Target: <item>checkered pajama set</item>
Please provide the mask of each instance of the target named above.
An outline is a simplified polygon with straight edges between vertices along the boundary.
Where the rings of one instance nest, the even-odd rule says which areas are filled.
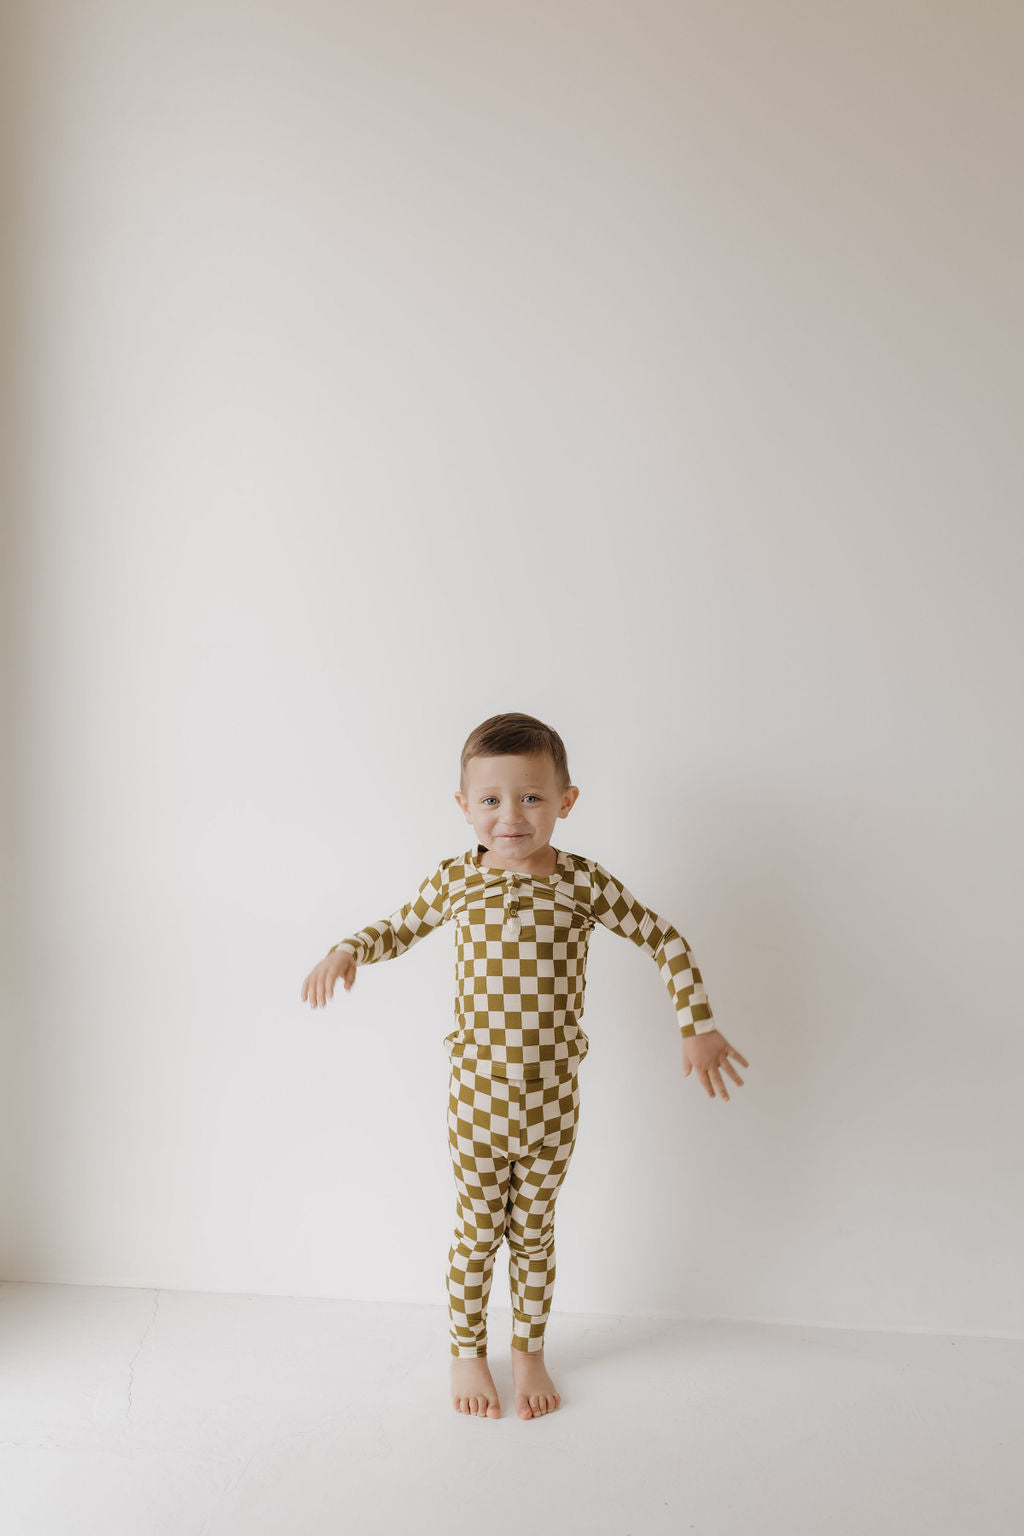
[[[554,1206],[575,1145],[579,1111],[578,1069],[590,1045],[578,1022],[583,1014],[587,946],[596,921],[629,940],[654,960],[673,1000],[683,1037],[716,1028],[699,970],[684,938],[595,860],[558,850],[555,873],[544,876],[482,866],[483,844],[462,854],[444,859],[402,908],[331,947],[347,949],[361,965],[396,958],[449,918],[456,924],[456,1028],[444,1040],[450,1062],[448,1134],[457,1194],[456,1226],[448,1257],[447,1289],[452,1356],[486,1356],[486,1317],[494,1257],[507,1236],[514,1348],[535,1352],[542,1348],[555,1280]]]

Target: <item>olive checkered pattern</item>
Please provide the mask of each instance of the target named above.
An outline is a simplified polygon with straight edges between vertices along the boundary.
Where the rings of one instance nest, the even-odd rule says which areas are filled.
[[[530,1352],[542,1350],[555,1282],[554,1216],[556,1198],[565,1177],[576,1140],[580,1097],[578,1077],[574,1072],[557,1079],[508,1079],[489,1077],[454,1064],[449,1079],[448,1133],[457,1193],[456,1223],[448,1258],[447,1284],[451,1355],[458,1357],[487,1355],[486,1318],[494,1258],[504,1239],[509,1245],[509,1286],[512,1309],[512,1348]]]
[[[480,861],[488,850],[479,843],[460,856],[446,858],[422,882],[416,895],[394,912],[331,947],[347,949],[361,965],[395,958],[448,920],[455,925],[455,1028],[444,1040],[450,1060],[448,1134],[457,1194],[456,1222],[448,1257],[447,1283],[451,1352],[456,1358],[487,1355],[486,1318],[495,1254],[507,1239],[514,1348],[530,1352],[542,1350],[555,1282],[554,1207],[576,1143],[580,1097],[578,1070],[590,1044],[581,1027],[589,935],[598,923],[630,941],[657,963],[684,1037],[716,1028],[699,970],[684,938],[597,861],[555,849],[556,867],[550,876],[489,868]]]
[[[598,861],[556,849],[557,869],[547,877],[488,867],[479,862],[487,851],[480,843],[460,856],[446,858],[422,882],[416,895],[393,913],[331,947],[347,949],[362,966],[397,957],[448,920],[455,924],[455,1028],[444,1040],[450,1062],[489,1076],[510,1079],[555,1079],[577,1069],[590,1049],[582,1025],[589,935],[598,923],[632,942],[655,962],[669,993],[683,1037],[717,1028],[700,973],[685,938],[668,922],[643,904]]]

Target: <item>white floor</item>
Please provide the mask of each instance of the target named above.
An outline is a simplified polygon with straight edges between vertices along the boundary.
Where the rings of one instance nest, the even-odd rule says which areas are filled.
[[[490,1420],[458,1414],[450,1404],[447,1318],[443,1308],[12,1283],[0,1286],[0,1528],[6,1536],[425,1536],[462,1531],[600,1536],[741,1536],[898,1536],[1019,1536],[1024,1529],[1024,1343],[994,1339],[553,1314],[545,1353],[563,1404],[548,1416],[525,1422],[514,1415],[508,1354],[509,1311],[490,1308],[491,1365],[502,1400],[503,1418]]]

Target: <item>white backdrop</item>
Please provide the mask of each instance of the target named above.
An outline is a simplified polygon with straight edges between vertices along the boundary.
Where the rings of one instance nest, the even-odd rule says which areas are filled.
[[[721,1029],[751,1062],[727,1105],[685,1078],[671,1003],[653,963],[599,927],[591,940],[579,1144],[558,1204],[556,1308],[1021,1335],[1021,623],[1021,17],[1011,5],[672,3],[152,3],[38,0],[13,12],[7,102],[5,306],[13,389],[4,627],[7,696],[2,1278],[389,1300],[440,1306],[455,1201],[444,1124],[455,943],[449,926],[314,1014],[298,1000],[302,978],[335,940],[396,908],[440,860],[473,838],[454,802],[461,742],[482,718],[505,709],[535,713],[562,733],[580,800],[554,842],[602,861],[690,940]],[[491,1300],[508,1304],[504,1249]]]

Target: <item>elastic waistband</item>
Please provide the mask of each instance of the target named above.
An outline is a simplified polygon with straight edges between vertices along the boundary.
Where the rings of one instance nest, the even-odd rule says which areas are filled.
[[[472,1064],[451,1061],[450,1066],[451,1075],[458,1079],[473,1078],[482,1079],[515,1087],[537,1089],[548,1083],[572,1081],[578,1074],[578,1067],[567,1067],[559,1066],[555,1072],[547,1075],[527,1078],[513,1077],[509,1078],[485,1070]]]

